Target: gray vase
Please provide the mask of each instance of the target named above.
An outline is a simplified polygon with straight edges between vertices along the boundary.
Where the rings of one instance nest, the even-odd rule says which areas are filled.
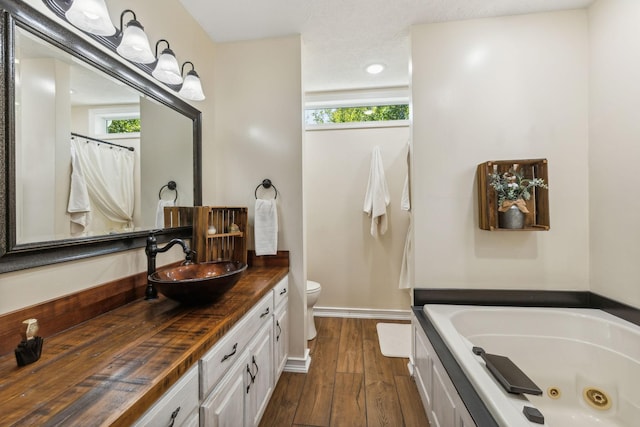
[[[516,205],[512,205],[506,212],[499,212],[498,218],[499,222],[499,228],[510,229],[520,229],[524,228],[524,219],[525,215]]]

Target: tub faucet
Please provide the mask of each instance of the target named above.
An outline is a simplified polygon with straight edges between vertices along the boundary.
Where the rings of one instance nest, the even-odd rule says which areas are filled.
[[[193,258],[196,252],[190,249],[184,240],[176,238],[171,240],[163,247],[159,248],[157,244],[156,234],[152,233],[147,237],[145,252],[147,256],[147,274],[148,276],[152,274],[156,271],[156,257],[157,253],[162,253],[167,251],[176,244],[178,244],[182,247],[185,254],[185,260],[183,265],[185,265],[193,263]],[[145,291],[145,299],[157,299],[157,291],[153,285],[153,284],[149,282]]]

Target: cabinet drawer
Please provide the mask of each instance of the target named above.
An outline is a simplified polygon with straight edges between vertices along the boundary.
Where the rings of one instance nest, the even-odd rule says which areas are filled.
[[[280,304],[284,303],[288,300],[289,288],[288,280],[288,276],[279,281],[274,288],[274,307],[278,307]]]
[[[198,371],[197,365],[192,368],[160,398],[143,416],[134,423],[134,426],[151,426],[168,425],[181,426],[192,417],[192,414],[198,406]],[[172,418],[176,418],[175,419],[172,425]]]
[[[201,376],[200,397],[203,399],[207,396],[221,378],[236,361],[244,350],[251,339],[261,326],[267,322],[271,322],[273,311],[273,296],[271,290],[246,315],[242,317],[220,341],[216,343],[212,349],[200,359],[200,372]]]

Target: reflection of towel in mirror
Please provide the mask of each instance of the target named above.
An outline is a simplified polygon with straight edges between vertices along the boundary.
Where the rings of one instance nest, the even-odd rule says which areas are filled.
[[[167,207],[174,206],[174,201],[172,200],[164,200],[160,199],[158,202],[156,216],[156,225],[155,223],[156,228],[164,228],[164,207]]]
[[[370,171],[365,198],[364,206],[364,210],[372,219],[370,232],[373,237],[384,234],[387,230],[387,214],[386,209],[390,201],[390,196],[385,176],[380,145],[373,148]]]
[[[266,255],[275,255],[277,252],[278,221],[277,216],[277,205],[275,199],[270,200],[256,199],[254,221],[255,251],[257,256]]]
[[[91,208],[89,196],[86,183],[75,148],[71,144],[70,152],[72,169],[69,200],[67,210],[70,215],[70,221],[82,227],[82,232],[89,225]]]

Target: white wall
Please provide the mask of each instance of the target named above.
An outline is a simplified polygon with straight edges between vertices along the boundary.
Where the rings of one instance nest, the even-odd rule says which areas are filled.
[[[141,194],[139,198],[141,205],[140,219],[135,226],[141,226],[145,229],[154,228],[156,220],[156,213],[160,189],[170,181],[176,182],[177,199],[176,204],[180,206],[193,206],[194,202],[193,196],[194,192],[193,165],[192,121],[186,117],[152,100],[141,97],[140,102],[140,115],[142,124],[140,162],[141,187],[152,190]],[[165,189],[161,195],[164,200],[173,200],[176,196],[176,192]],[[162,123],[162,126],[154,126],[154,123]]]
[[[640,155],[640,68],[640,2],[632,0],[599,0],[589,9],[590,53],[590,133],[589,156],[590,211],[591,291],[640,308],[640,287],[637,282],[640,275],[640,230],[638,223],[640,208],[640,199],[636,194],[640,181],[638,170]]]
[[[64,130],[68,129],[67,121],[57,122],[58,105],[56,99],[56,87],[69,87],[69,68],[52,59],[30,59],[22,61],[18,68],[21,80],[36,82],[31,85],[20,85],[21,98],[18,103],[16,112],[21,118],[21,127],[17,131],[20,136],[20,144],[17,144],[16,163],[22,166],[18,168],[20,186],[17,190],[16,199],[21,202],[16,210],[17,227],[16,228],[18,242],[27,242],[51,240],[61,231],[56,229],[56,214],[63,211],[55,209],[60,207],[56,195],[56,177],[55,169],[58,164],[56,139],[60,126]],[[24,120],[28,117],[42,117],[41,121],[35,125],[32,121]],[[28,165],[39,164],[39,168],[29,168]],[[68,111],[69,98],[62,97],[66,102]],[[53,213],[50,215],[41,215],[42,211]],[[66,157],[68,165],[69,153]]]
[[[415,221],[415,287],[437,287],[588,290],[589,286],[588,124],[587,109],[588,79],[587,15],[584,10],[414,26],[412,30],[413,162],[413,210]],[[549,169],[551,230],[546,232],[490,232],[478,229],[475,171],[478,164],[490,160],[548,158]]]
[[[407,170],[407,153],[410,129],[406,127],[344,129],[313,131],[307,131],[305,137],[305,165],[307,233],[308,278],[320,282],[323,289],[316,307],[395,309],[408,309],[411,301],[409,291],[398,289],[398,282],[409,218],[409,213],[400,209],[401,194]],[[372,148],[377,145],[381,146],[386,178],[391,197],[388,213],[389,227],[387,233],[375,240],[370,233],[371,219],[363,211],[364,197],[369,176]]]
[[[301,41],[299,36],[286,37],[244,42],[221,44],[217,45],[217,58],[213,77],[215,81],[215,143],[203,158],[203,165],[206,170],[212,164],[218,186],[215,192],[205,191],[202,202],[206,205],[246,206],[249,210],[249,225],[252,226],[255,201],[254,191],[264,178],[270,178],[278,191],[278,249],[290,251],[289,297],[290,329],[290,356],[304,358],[306,343],[304,323],[306,308],[303,209],[302,158],[302,104]],[[247,246],[253,249],[253,240],[250,232]],[[272,191],[265,191],[263,197],[272,197]]]

